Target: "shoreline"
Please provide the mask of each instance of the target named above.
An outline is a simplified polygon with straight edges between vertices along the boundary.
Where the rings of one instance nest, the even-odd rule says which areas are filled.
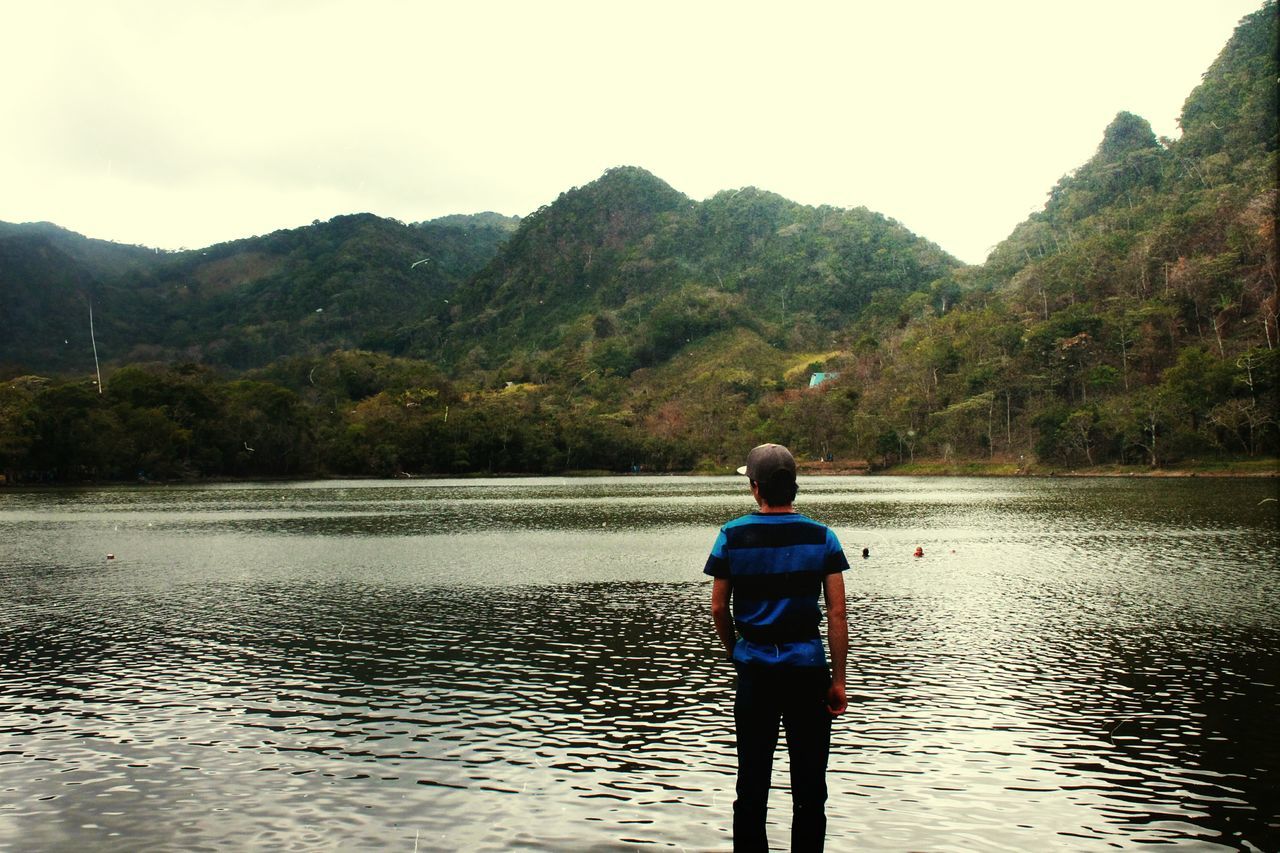
[[[883,476],[1057,478],[1280,478],[1280,460],[1268,459],[1244,463],[1196,464],[1158,468],[1110,465],[1081,468],[1062,468],[1039,465],[1018,466],[1014,464],[970,462],[947,463],[936,460],[924,460],[876,470],[840,465],[836,463],[802,463],[797,467],[801,476]]]
[[[798,474],[803,477],[851,476],[886,477],[997,477],[1050,479],[1057,478],[1255,479],[1280,479],[1280,459],[1213,464],[1203,464],[1154,469],[1144,466],[1096,466],[1089,468],[1057,468],[1034,465],[1021,467],[1007,463],[943,462],[939,460],[923,460],[882,469],[873,469],[864,464],[806,461],[798,462]],[[52,482],[13,482],[0,478],[0,493],[5,489],[76,488],[102,486],[191,486],[260,483],[293,483],[315,481],[383,480],[389,482],[412,480],[528,479],[542,477],[589,479],[596,477],[665,476],[737,476],[734,469],[698,470],[674,472],[613,472],[597,470],[535,474],[506,472],[455,474],[403,474],[387,477],[315,474],[283,477],[234,478],[228,477],[164,480],[95,480]]]

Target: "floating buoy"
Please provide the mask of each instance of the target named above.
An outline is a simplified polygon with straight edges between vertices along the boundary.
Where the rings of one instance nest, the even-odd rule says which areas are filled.
[[[113,553],[108,553],[105,557],[109,560],[114,560],[115,556]]]

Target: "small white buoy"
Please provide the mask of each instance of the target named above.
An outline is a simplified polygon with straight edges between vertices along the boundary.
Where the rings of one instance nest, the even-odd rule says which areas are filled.
[[[108,553],[105,557],[109,560],[114,560],[115,556],[113,553]]]

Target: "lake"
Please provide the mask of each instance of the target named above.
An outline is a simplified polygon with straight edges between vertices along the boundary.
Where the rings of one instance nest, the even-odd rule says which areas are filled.
[[[717,653],[702,566],[719,524],[754,507],[741,478],[623,478],[328,482],[0,491],[0,848],[31,850],[369,849],[432,850],[729,849],[733,792],[732,671]],[[833,526],[850,557],[851,709],[833,728],[828,850],[1106,850],[1161,843],[1211,850],[1279,850],[1280,515],[1277,480],[803,477],[796,508]],[[771,808],[771,841],[784,850],[790,810],[785,751],[779,752]]]

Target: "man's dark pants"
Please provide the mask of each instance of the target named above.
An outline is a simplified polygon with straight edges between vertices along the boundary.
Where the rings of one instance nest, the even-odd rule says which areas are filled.
[[[735,706],[738,763],[737,798],[734,804],[734,851],[766,851],[768,846],[765,825],[774,751],[778,740],[780,720],[785,729],[790,765],[793,808],[791,847],[792,851],[821,851],[825,834],[826,773],[832,720],[825,703],[831,677],[824,667],[770,667],[737,664],[738,684]]]

